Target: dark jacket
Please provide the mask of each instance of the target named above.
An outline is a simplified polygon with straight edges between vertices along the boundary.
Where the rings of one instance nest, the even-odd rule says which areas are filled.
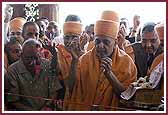
[[[142,49],[142,44],[140,43],[136,43],[132,44],[132,46],[134,51],[135,57],[135,63],[137,68],[138,74],[137,73],[137,78],[146,76],[147,74],[147,72],[151,65],[148,65],[147,62],[148,58],[148,54],[146,53],[145,52],[143,48]],[[163,52],[160,47],[159,47],[154,56],[152,60],[152,63],[155,58],[156,57]]]

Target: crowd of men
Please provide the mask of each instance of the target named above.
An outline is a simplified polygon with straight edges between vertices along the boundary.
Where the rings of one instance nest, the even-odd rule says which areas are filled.
[[[12,20],[7,11],[4,23],[4,70],[4,90],[5,110],[22,111],[55,111],[59,110],[68,111],[85,111],[98,110],[96,106],[102,106],[101,110],[111,111],[120,110],[120,96],[128,87],[132,83],[136,81],[141,77],[149,76],[163,60],[164,62],[164,23],[157,21],[160,23],[147,22],[140,28],[140,16],[136,15],[134,17],[133,27],[130,29],[127,18],[120,18],[118,12],[108,10],[110,11],[103,11],[100,18],[96,22],[85,27],[85,30],[82,30],[82,21],[79,16],[71,14],[67,16],[63,25],[63,30],[61,30],[56,21],[50,21],[46,18],[42,17],[34,22],[27,21],[22,17],[17,17]],[[164,97],[164,73],[162,73],[157,89],[162,90],[162,94]]]

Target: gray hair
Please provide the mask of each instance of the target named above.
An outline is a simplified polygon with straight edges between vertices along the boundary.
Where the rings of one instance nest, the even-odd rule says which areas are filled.
[[[27,40],[23,43],[22,47],[22,51],[27,47],[38,47],[36,48],[41,47],[42,47],[42,45],[38,40],[31,38]]]

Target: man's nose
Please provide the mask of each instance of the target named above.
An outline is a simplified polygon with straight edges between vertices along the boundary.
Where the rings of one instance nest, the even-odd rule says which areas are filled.
[[[103,42],[100,42],[99,44],[99,48],[104,48],[104,46]]]
[[[151,47],[151,42],[149,40],[146,44],[147,47]]]

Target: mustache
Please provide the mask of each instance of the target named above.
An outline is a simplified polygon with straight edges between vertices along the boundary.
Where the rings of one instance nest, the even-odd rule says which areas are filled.
[[[149,46],[151,47],[146,46],[143,48],[148,49],[154,49],[154,46]]]

